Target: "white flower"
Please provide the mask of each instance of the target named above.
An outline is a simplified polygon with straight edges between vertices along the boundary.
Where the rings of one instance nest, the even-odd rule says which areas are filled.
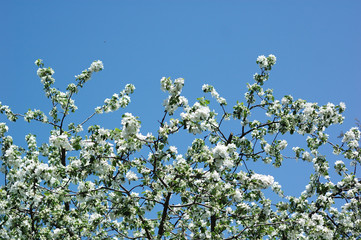
[[[54,70],[51,68],[39,68],[37,71],[37,75],[40,77],[44,77],[53,75],[54,74]]]
[[[137,181],[138,179],[137,175],[133,172],[132,171],[128,171],[126,174],[126,178],[130,181]]]
[[[311,161],[312,159],[312,157],[309,152],[306,151],[302,153],[302,159],[303,159],[307,161]]]
[[[264,147],[264,151],[268,154],[270,154],[271,150],[271,145],[267,143]]]
[[[274,179],[273,176],[267,175],[258,174],[254,174],[251,176],[251,180],[256,180],[261,188],[266,188],[270,186],[274,183]]]
[[[342,140],[342,142],[351,142],[353,140],[357,140],[357,142],[360,138],[360,132],[358,128],[356,127],[354,127],[352,128],[344,134],[344,136]]]
[[[282,196],[283,192],[282,194],[281,186],[278,182],[274,182],[271,187],[272,187],[272,190],[280,196]]]
[[[75,129],[74,128],[75,132],[79,133],[79,132],[83,131],[83,129],[82,125],[77,125]]]
[[[84,140],[83,139],[80,143],[80,146],[84,148],[92,147],[95,143],[88,139]]]
[[[263,55],[260,56],[259,55],[256,62],[259,64],[260,68],[263,68],[268,66],[268,62],[267,58]]]
[[[213,87],[207,84],[203,84],[202,89],[202,91],[207,92],[208,92],[212,91]]]
[[[81,165],[82,164],[80,160],[76,159],[78,160],[73,160],[70,164],[72,168],[79,168]]]
[[[60,235],[63,229],[61,229],[57,228],[53,230],[54,235],[56,236]]]
[[[339,165],[344,166],[345,165],[343,161],[339,160],[335,162],[335,166]]]
[[[99,134],[103,136],[107,136],[109,134],[109,130],[102,128],[101,127],[98,131]]]
[[[226,213],[231,214],[233,211],[231,207],[227,207],[226,209]]]
[[[283,140],[279,142],[278,147],[279,150],[282,150],[286,148],[288,144],[286,140]]]
[[[89,221],[92,222],[96,220],[97,220],[102,217],[101,215],[97,213],[93,213],[90,217]]]
[[[243,193],[238,189],[235,190],[234,199],[237,201],[241,201],[242,199]]]
[[[291,149],[295,152],[299,151],[300,149],[300,147],[294,147]]]
[[[288,99],[285,97],[283,97],[281,101],[282,105],[287,105],[288,103]]]
[[[229,169],[233,167],[234,165],[233,161],[229,159],[225,159],[227,160],[224,160],[223,165],[224,167],[229,168]]]
[[[227,150],[228,150],[227,146],[224,145],[220,143],[219,142],[215,148],[214,148],[212,152],[213,152],[213,155],[215,159],[228,159],[229,156]]]
[[[219,97],[218,99],[217,97],[217,102],[222,105],[227,105],[227,102],[225,98],[221,97]]]
[[[9,158],[9,160],[15,160],[16,158],[16,152],[14,152],[18,149],[17,148],[15,145],[11,145],[5,152],[4,156]]]
[[[209,117],[210,111],[209,107],[207,106],[201,106],[197,101],[194,105],[195,108],[197,108],[195,112],[191,113],[190,118],[192,119],[190,120],[196,122],[198,121],[205,120]]]
[[[172,83],[172,81],[168,78],[162,77],[160,81],[161,85],[161,90],[165,92],[165,90],[166,92],[168,88],[169,89]]]
[[[356,148],[360,145],[359,144],[357,140],[353,140],[349,142],[348,145],[348,146],[352,148]]]
[[[102,107],[99,106],[95,108],[95,112],[98,114],[102,114],[103,112],[103,111]]]
[[[60,147],[58,148],[63,148],[68,151],[72,150],[73,149],[68,139],[68,136],[66,134],[62,134],[58,136],[54,135],[51,135],[49,139],[49,142],[51,146]]]
[[[178,152],[176,147],[174,146],[170,146],[169,149],[172,153],[177,154]]]
[[[340,105],[340,107],[343,112],[346,108],[346,104],[344,102],[340,102],[339,107]]]
[[[102,61],[98,60],[96,61],[94,61],[91,65],[88,70],[91,72],[97,72],[103,70],[104,68]]]
[[[276,63],[276,59],[277,59],[275,55],[271,54],[268,56],[269,63],[270,65],[274,65]]]
[[[5,126],[7,125],[3,122],[1,122],[0,125],[0,137],[4,135],[4,133],[8,131],[8,126]]]
[[[135,198],[139,197],[139,193],[135,192],[131,192],[131,197]]]
[[[179,91],[181,90],[184,84],[184,79],[182,78],[177,78],[176,80],[175,78],[174,85],[177,89]]]
[[[314,104],[312,103],[305,103],[304,106],[304,108],[303,112],[306,116],[306,118],[310,118],[309,117],[315,110],[313,107]]]
[[[34,174],[38,176],[43,172],[46,172],[44,171],[48,170],[49,166],[47,165],[49,164],[41,163],[36,167]]]
[[[85,182],[80,182],[78,186],[78,191],[81,192],[86,192],[90,190],[93,190],[95,186],[95,184],[93,182],[89,181]]]
[[[42,59],[38,59],[33,63],[37,66],[40,66],[43,62],[43,60]]]
[[[320,109],[319,114],[320,112],[320,115],[326,116],[326,117],[335,115],[334,114],[334,104],[330,103],[326,103],[328,104],[326,105],[321,108]]]
[[[135,135],[139,132],[140,124],[138,120],[130,113],[125,113],[123,116],[121,123],[123,124],[122,134],[124,138],[128,138],[131,136]]]
[[[134,92],[135,88],[136,87],[132,84],[128,84],[125,86],[125,90],[124,90],[126,94],[130,94]]]
[[[213,171],[211,175],[211,178],[215,181],[219,181],[220,179],[219,173],[217,171]]]

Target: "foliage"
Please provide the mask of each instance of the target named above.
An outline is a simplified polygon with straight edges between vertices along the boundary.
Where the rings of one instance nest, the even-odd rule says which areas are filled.
[[[165,110],[157,133],[143,135],[140,130],[141,121],[130,113],[124,113],[119,128],[105,129],[98,125],[90,126],[86,135],[82,126],[95,115],[115,111],[128,105],[135,87],[129,84],[119,93],[104,101],[104,105],[96,107],[93,114],[80,123],[66,123],[69,115],[77,110],[73,98],[95,72],[103,70],[102,61],[94,61],[88,69],[84,70],[64,92],[54,88],[53,69],[44,67],[42,60],[37,60],[38,72],[45,94],[53,105],[48,115],[39,110],[30,110],[24,114],[14,113],[8,106],[0,104],[0,112],[13,122],[22,117],[28,122],[37,121],[52,125],[48,143],[38,145],[35,134],[26,135],[27,148],[14,145],[12,137],[6,134],[8,130],[6,123],[0,123],[0,133],[2,170],[6,178],[5,185],[0,188],[0,235],[2,239],[259,239],[265,237],[276,239],[359,239],[361,235],[361,203],[360,198],[361,184],[356,177],[356,167],[360,165],[359,129],[355,127],[344,134],[340,144],[331,143],[325,131],[330,125],[343,123],[344,103],[320,106],[301,99],[295,100],[289,95],[276,101],[272,89],[263,90],[263,85],[269,78],[269,72],[276,62],[276,56],[270,55],[256,58],[261,72],[254,75],[255,84],[248,84],[244,102],[239,101],[229,110],[225,97],[221,97],[212,85],[203,85],[202,90],[206,93],[210,93],[222,110],[220,114],[210,109],[210,100],[204,97],[199,98],[192,106],[182,94],[184,79],[161,78],[161,89],[169,95],[163,103]],[[281,167],[288,141],[279,138],[285,134],[298,134],[306,137],[307,149],[297,147],[293,148],[296,158],[313,163],[314,170],[305,189],[298,197],[285,195],[273,176],[264,175],[248,169],[247,161],[256,161]],[[330,175],[330,164],[320,151],[321,145],[331,145],[336,155],[343,157],[345,161],[336,161],[333,168],[342,180],[334,182]],[[171,145],[171,136],[184,131],[195,137],[193,142],[183,154],[178,153],[178,147]],[[222,123],[232,120],[241,123],[234,126],[233,133],[225,132]],[[264,120],[251,120],[251,112],[264,111]],[[337,209],[335,199],[344,199],[343,203]],[[271,200],[272,192],[278,195],[277,200]],[[347,168],[348,164],[352,166],[351,172]]]

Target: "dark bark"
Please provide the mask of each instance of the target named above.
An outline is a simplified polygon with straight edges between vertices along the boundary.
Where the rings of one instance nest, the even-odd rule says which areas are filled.
[[[167,215],[167,212],[168,208],[171,195],[171,193],[168,193],[167,197],[166,197],[163,210],[162,217],[159,227],[158,233],[158,237],[160,240],[163,235],[164,233],[164,223],[166,219]]]
[[[211,216],[211,232],[214,232],[215,231],[216,221],[216,215],[215,214]]]
[[[66,166],[66,150],[63,148],[61,148],[61,162],[64,167]],[[68,211],[70,210],[70,207],[68,202],[65,202],[65,210]]]

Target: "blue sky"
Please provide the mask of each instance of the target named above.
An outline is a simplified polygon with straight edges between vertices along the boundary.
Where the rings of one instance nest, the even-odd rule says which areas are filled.
[[[265,87],[274,89],[275,96],[280,98],[287,94],[321,104],[345,102],[347,107],[345,125],[331,129],[330,134],[336,134],[353,126],[355,117],[361,119],[360,103],[361,77],[361,28],[360,1],[278,1],[274,0],[254,1],[117,1],[113,0],[99,1],[88,0],[68,1],[2,1],[0,12],[0,62],[1,76],[0,101],[20,113],[36,108],[48,112],[50,105],[42,91],[42,86],[36,74],[35,60],[40,58],[55,71],[56,86],[63,90],[84,69],[88,68],[91,62],[98,59],[103,61],[105,69],[93,77],[75,99],[79,109],[72,119],[78,122],[90,115],[95,107],[101,105],[104,99],[122,90],[127,82],[136,85],[136,91],[132,96],[132,102],[127,109],[94,118],[90,123],[103,125],[108,128],[120,127],[121,116],[125,111],[141,117],[143,133],[156,131],[157,121],[161,119],[163,110],[161,104],[166,95],[160,91],[160,77],[185,78],[184,94],[192,103],[203,94],[200,87],[205,83],[213,85],[221,95],[229,101],[229,111],[236,100],[243,101],[247,82],[253,82],[252,75],[259,70],[255,62],[258,55],[275,54],[278,60]],[[21,122],[9,125],[16,144],[23,145],[25,132],[33,132],[47,142],[48,129],[40,124],[30,124]],[[289,162],[282,171],[278,171],[279,180],[283,186],[292,175],[300,177],[292,185],[307,182],[307,175],[298,169],[303,163]],[[7,121],[1,115],[0,121]]]

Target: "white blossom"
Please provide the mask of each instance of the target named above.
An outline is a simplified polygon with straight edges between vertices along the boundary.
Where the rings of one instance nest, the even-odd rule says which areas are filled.
[[[264,147],[264,151],[268,154],[272,153],[271,152],[271,145],[267,143]]]
[[[92,72],[97,72],[103,70],[104,68],[102,61],[98,60],[93,62],[92,63],[90,67],[89,66],[89,71]]]
[[[272,54],[271,53],[268,57],[269,61],[270,64],[274,65],[276,62],[276,56]]]
[[[135,135],[139,132],[140,124],[138,120],[130,113],[125,113],[123,116],[121,123],[123,124],[122,134],[124,138],[128,138]]]
[[[342,142],[350,142],[354,140],[358,141],[359,139],[360,141],[360,130],[356,127],[354,127],[352,128],[344,134],[344,136],[342,140]]]
[[[345,111],[346,108],[346,104],[344,102],[340,102],[339,105],[342,111]]]
[[[220,143],[218,143],[216,147],[213,150],[213,155],[215,159],[228,159],[229,157],[229,155],[227,151],[228,150],[227,146],[224,145]]]
[[[132,171],[128,171],[126,174],[126,178],[130,181],[137,181],[138,179],[137,175],[133,172]]]
[[[243,193],[238,189],[237,188],[234,195],[234,199],[237,201],[241,201],[242,199]]]
[[[260,68],[263,68],[268,66],[268,62],[267,58],[263,55],[259,56],[258,55],[257,62],[259,64]]]
[[[49,139],[49,142],[51,146],[56,146],[54,147],[62,148],[68,151],[72,150],[73,149],[68,139],[68,136],[66,134],[63,134],[59,135],[51,135]]]
[[[274,181],[274,180],[273,176],[267,175],[258,174],[254,174],[251,176],[251,180],[256,180],[256,181],[259,185],[262,188],[266,188],[272,185]]]
[[[279,142],[278,147],[279,150],[282,150],[286,148],[288,144],[286,140],[283,140]]]

